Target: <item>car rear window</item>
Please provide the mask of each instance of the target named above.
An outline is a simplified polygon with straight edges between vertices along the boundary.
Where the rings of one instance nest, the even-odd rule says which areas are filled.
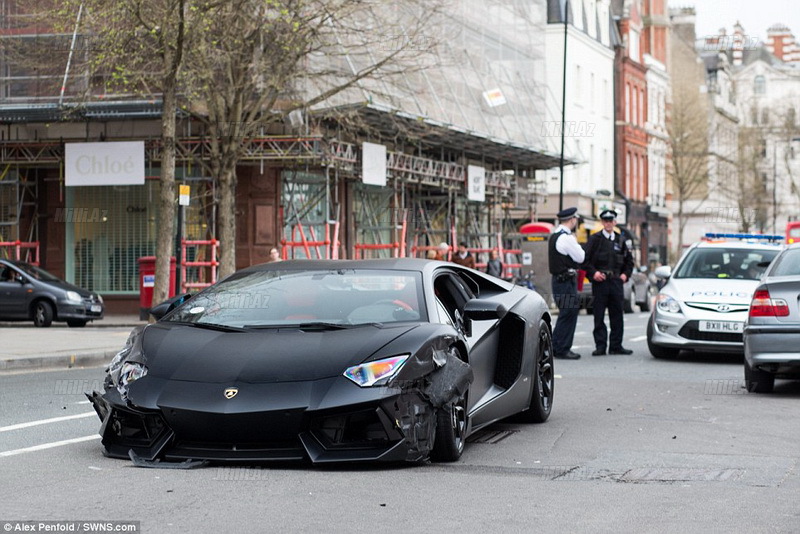
[[[715,279],[722,278],[758,280],[767,268],[758,264],[764,262],[769,262],[778,254],[779,250],[758,250],[750,249],[713,247],[715,248],[696,248],[692,250],[678,268],[673,278],[702,278]]]
[[[787,276],[800,275],[800,249],[788,249],[775,260],[775,264],[770,272],[770,276]]]

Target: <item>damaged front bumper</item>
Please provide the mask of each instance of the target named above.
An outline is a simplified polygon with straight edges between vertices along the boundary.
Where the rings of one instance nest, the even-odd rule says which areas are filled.
[[[296,383],[237,384],[238,394],[230,399],[223,397],[221,385],[170,381],[149,376],[132,383],[126,401],[114,387],[87,395],[102,422],[100,432],[105,455],[116,458],[131,458],[131,453],[145,461],[176,461],[195,460],[248,462],[309,460],[314,463],[365,461],[388,462],[426,460],[434,443],[437,409],[463,395],[472,379],[472,371],[467,364],[448,355],[447,365],[421,378],[395,381],[383,387],[360,388],[343,377]]]

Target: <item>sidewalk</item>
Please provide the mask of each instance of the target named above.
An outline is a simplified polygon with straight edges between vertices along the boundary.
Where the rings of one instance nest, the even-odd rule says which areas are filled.
[[[147,323],[136,316],[110,316],[81,328],[70,328],[64,323],[55,322],[49,328],[35,328],[31,322],[0,322],[0,371],[82,367],[93,367],[107,364],[124,345],[132,328]]]

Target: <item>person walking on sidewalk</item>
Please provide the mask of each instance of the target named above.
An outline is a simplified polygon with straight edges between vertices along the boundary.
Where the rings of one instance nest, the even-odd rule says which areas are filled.
[[[467,245],[465,241],[460,242],[458,247],[458,251],[452,256],[451,261],[460,265],[470,268],[475,269],[475,259],[467,249]]]
[[[605,355],[608,342],[608,354],[632,354],[633,350],[625,349],[622,345],[624,326],[623,322],[624,284],[631,276],[634,264],[632,254],[625,241],[619,233],[615,232],[616,218],[617,212],[608,208],[600,213],[603,229],[589,237],[584,268],[592,284],[594,327],[593,333],[595,345],[593,356]],[[604,317],[606,308],[608,308],[611,333],[609,339]]]
[[[579,310],[579,302],[577,290],[577,266],[585,260],[585,252],[578,243],[573,233],[579,222],[576,206],[562,210],[557,214],[560,224],[549,238],[548,249],[549,270],[552,277],[552,289],[555,302],[559,310],[558,318],[553,334],[553,350],[555,358],[570,359],[579,359],[581,355],[571,351]]]
[[[490,258],[487,264],[486,269],[486,273],[490,275],[498,278],[502,278],[503,272],[503,264],[499,258],[499,254],[497,250],[492,250],[490,253]]]

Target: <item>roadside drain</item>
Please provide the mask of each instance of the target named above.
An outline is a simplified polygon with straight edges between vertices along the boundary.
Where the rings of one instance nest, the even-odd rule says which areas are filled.
[[[468,443],[474,443],[495,444],[518,432],[518,430],[482,430],[471,436],[467,440]]]

